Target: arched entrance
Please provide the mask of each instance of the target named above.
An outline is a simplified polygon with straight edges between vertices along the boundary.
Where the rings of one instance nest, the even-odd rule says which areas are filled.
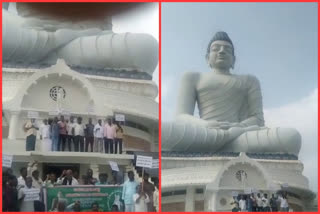
[[[245,153],[241,153],[239,157],[227,163],[220,171],[213,181],[206,186],[205,199],[205,209],[208,211],[231,211],[232,207],[232,202],[234,201],[233,196],[240,194],[249,194],[252,192],[261,192],[269,194],[270,190],[277,189],[276,185],[272,183],[271,179],[262,166],[257,162],[247,157]]]
[[[22,128],[21,128],[26,121],[28,111],[35,111],[39,113],[39,119],[48,118],[52,113],[68,115],[68,114],[88,116],[91,115],[112,115],[111,109],[104,107],[98,98],[98,94],[88,79],[81,74],[70,69],[63,60],[58,60],[57,64],[51,67],[39,71],[33,74],[20,88],[16,96],[4,105],[4,111],[8,111],[7,115],[10,115],[9,132],[8,139],[24,138],[24,134]]]

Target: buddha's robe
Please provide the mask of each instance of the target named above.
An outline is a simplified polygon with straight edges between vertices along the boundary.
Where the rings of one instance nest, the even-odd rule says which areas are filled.
[[[188,73],[183,77],[178,100],[177,119],[173,123],[162,122],[162,136],[161,140],[162,150],[167,151],[190,151],[213,152],[218,151],[264,153],[281,153],[298,154],[301,146],[301,136],[296,130],[289,128],[268,128],[264,127],[264,120],[263,116],[261,91],[259,81],[254,77],[250,75],[227,75],[216,74],[210,73]],[[231,128],[210,127],[210,121],[227,122],[231,124]],[[196,102],[198,104],[200,119],[196,118],[192,116]]]

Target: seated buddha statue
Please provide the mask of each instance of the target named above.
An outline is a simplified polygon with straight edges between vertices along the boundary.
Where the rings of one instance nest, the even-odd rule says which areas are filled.
[[[289,128],[268,128],[264,126],[264,121],[261,90],[259,82],[257,78],[251,75],[238,75],[230,73],[235,64],[235,60],[234,45],[226,32],[217,32],[209,43],[207,48],[206,59],[211,71],[202,73],[196,72],[188,72],[183,75],[178,94],[176,117],[175,122],[162,122],[162,137],[161,139],[162,151],[191,152],[237,152],[260,153],[281,153],[298,155],[301,145],[301,136],[295,129]],[[196,103],[198,105],[200,118],[193,115]]]
[[[18,2],[16,7],[18,15],[11,13],[7,10],[3,8],[3,62],[4,66],[13,67],[32,67],[37,66],[44,67],[56,64],[58,58],[62,58],[68,65],[85,69],[123,69],[132,70],[145,73],[151,76],[157,66],[158,60],[158,43],[155,38],[150,35],[142,33],[114,33],[112,30],[112,16],[120,13],[127,12],[128,7],[132,7],[136,4],[96,3],[30,3]]]

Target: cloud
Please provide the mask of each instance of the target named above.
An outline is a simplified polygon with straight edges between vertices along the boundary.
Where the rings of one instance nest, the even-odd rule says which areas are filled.
[[[315,89],[310,95],[302,99],[295,102],[276,108],[264,109],[265,116],[266,126],[271,127],[291,127],[297,129],[300,133],[302,137],[302,146],[300,151],[299,158],[304,164],[304,169],[303,173],[309,180],[310,187],[313,191],[317,192],[318,186],[317,182],[318,180],[317,174],[318,176],[318,146],[318,142],[317,138],[318,132],[318,89]]]

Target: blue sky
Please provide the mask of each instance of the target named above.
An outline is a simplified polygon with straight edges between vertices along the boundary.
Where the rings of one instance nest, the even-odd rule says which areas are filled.
[[[318,93],[317,52],[318,42],[317,3],[162,3],[162,72],[162,120],[167,121],[173,119],[179,82],[182,74],[187,71],[210,72],[205,59],[205,52],[209,41],[216,31],[226,31],[234,43],[237,60],[232,74],[253,74],[260,80],[262,91],[266,122],[267,126],[295,127],[302,134],[303,144],[299,157],[305,165],[304,173],[310,180],[311,189],[317,190],[317,149],[317,107]]]

